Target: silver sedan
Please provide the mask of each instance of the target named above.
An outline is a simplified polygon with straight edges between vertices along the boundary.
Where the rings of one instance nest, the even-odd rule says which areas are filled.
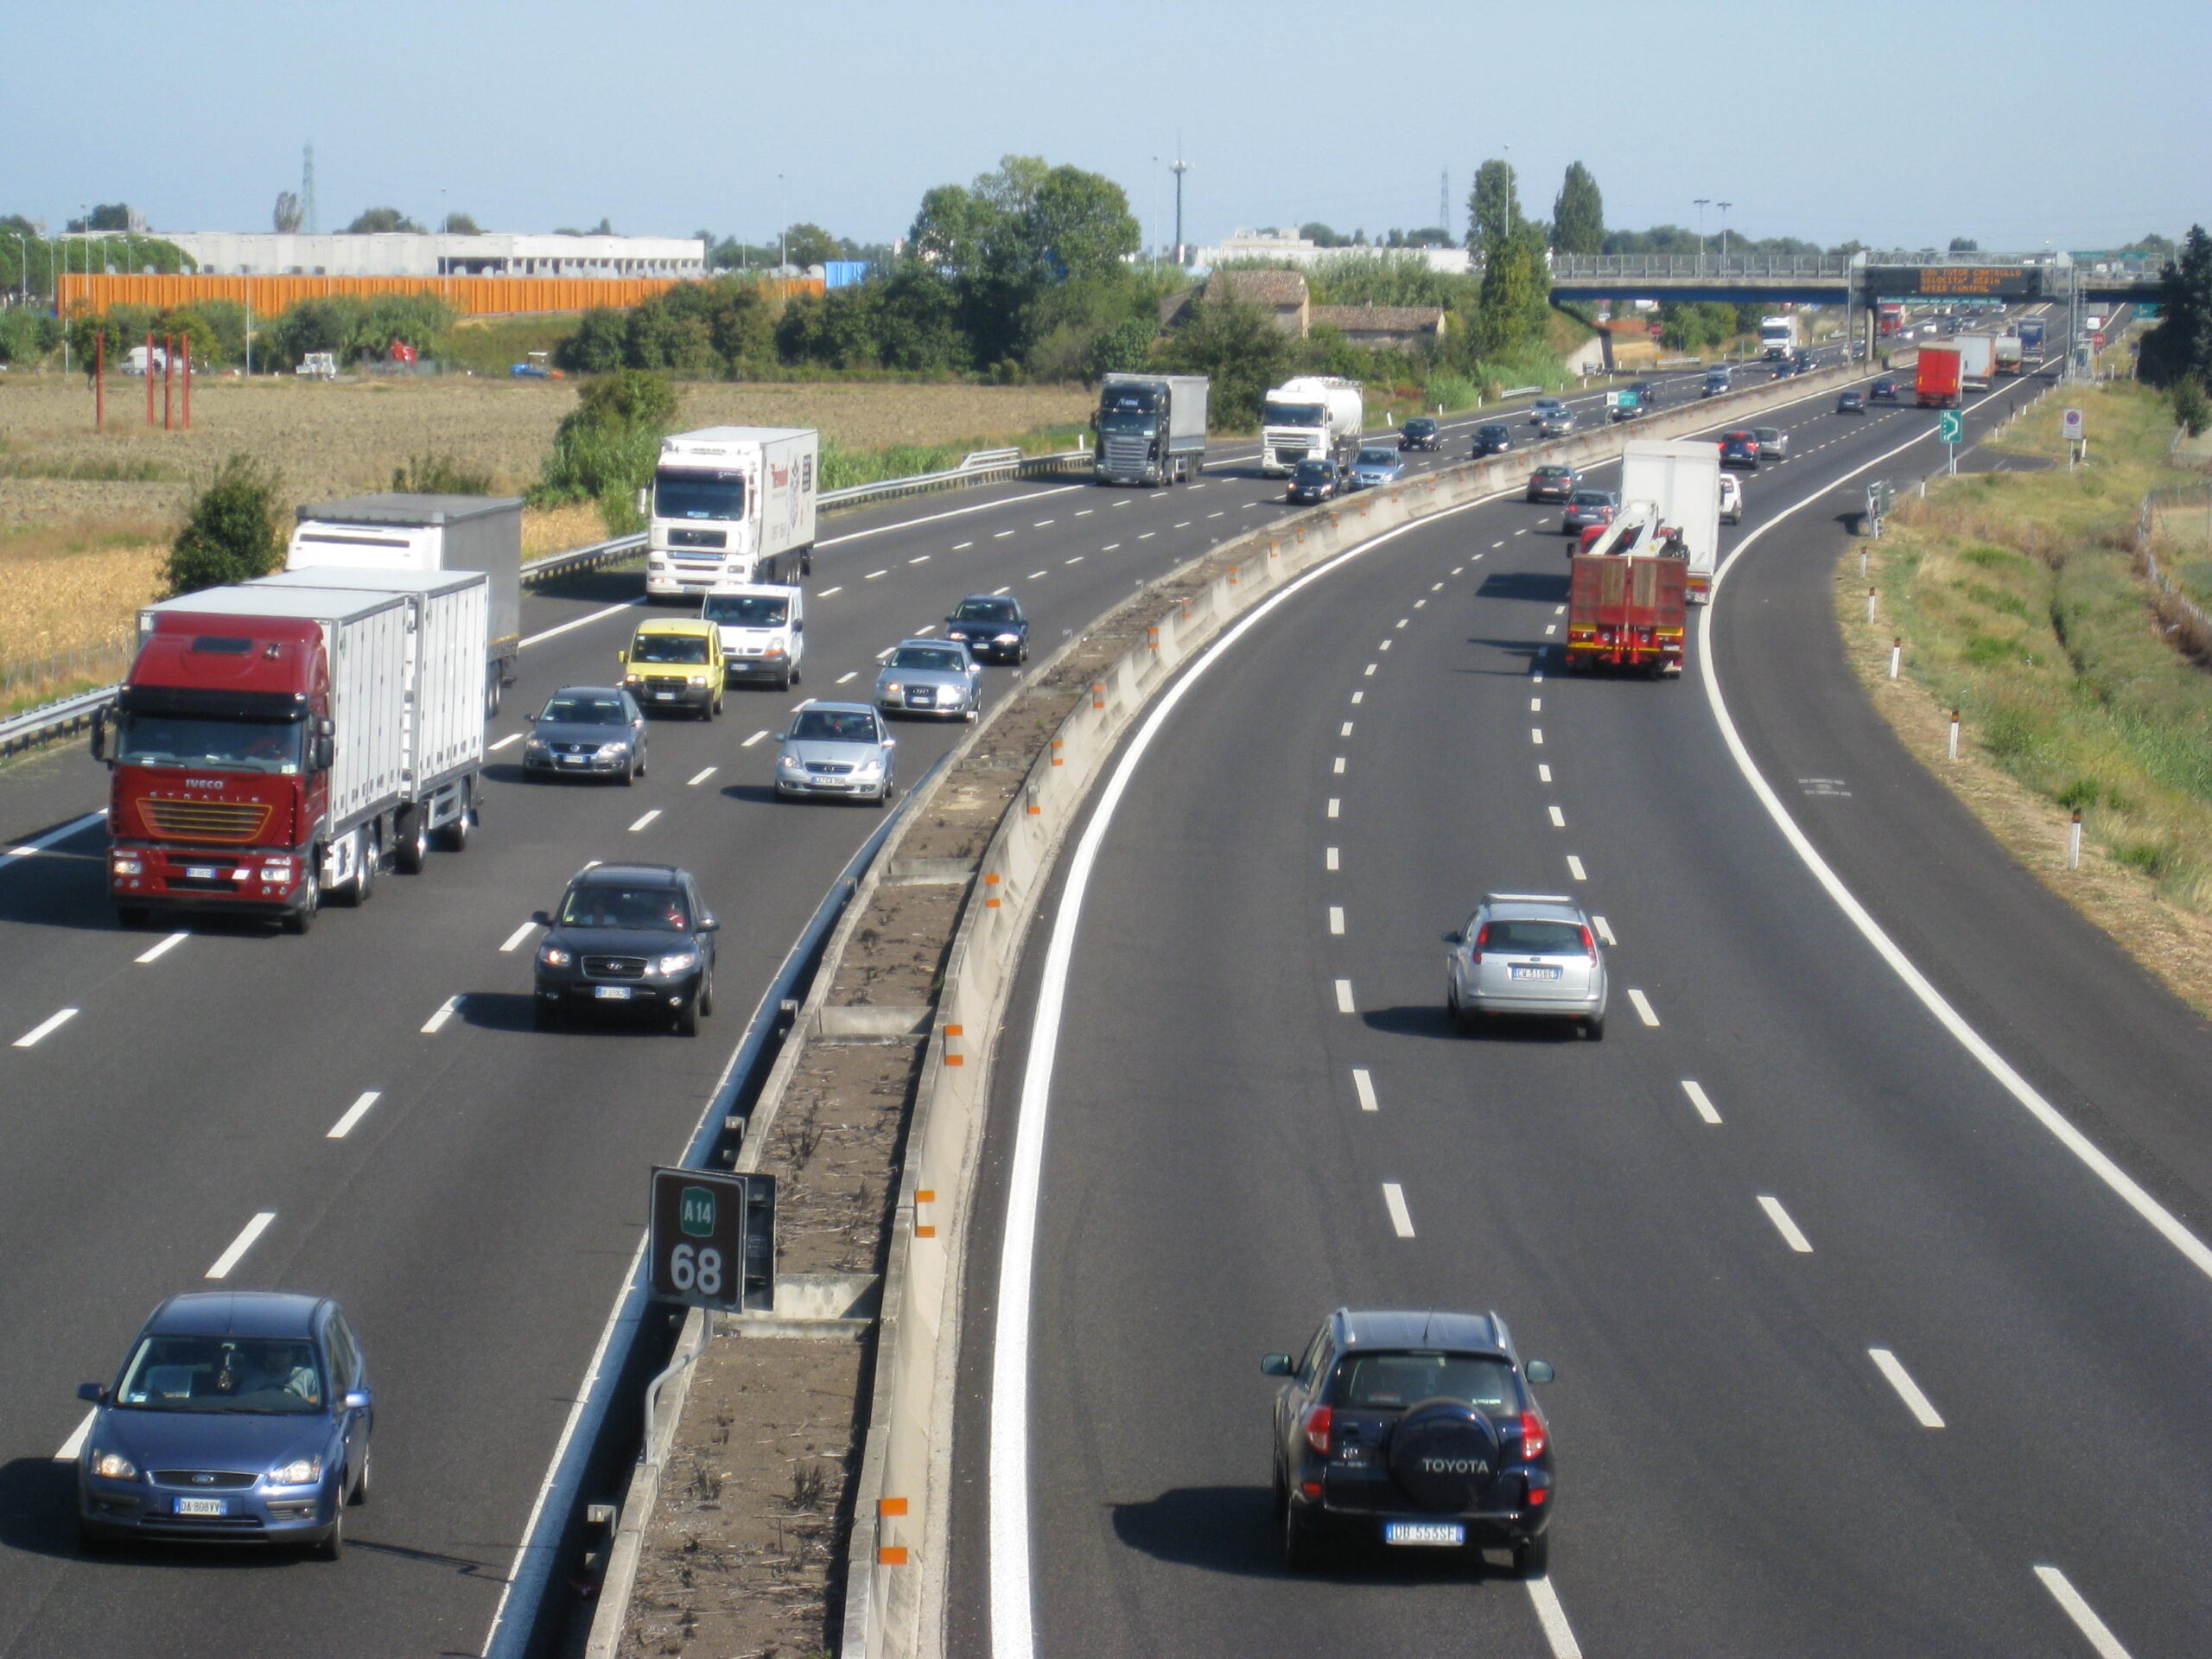
[[[960,717],[973,721],[980,708],[982,668],[964,643],[918,638],[903,640],[891,651],[875,684],[875,706],[885,714]]]
[[[894,740],[887,734],[876,710],[860,703],[815,702],[800,709],[782,741],[776,765],[775,790],[781,799],[811,795],[841,796],[886,804],[896,791]]]
[[[1603,1039],[1608,976],[1590,918],[1566,895],[1486,893],[1464,930],[1448,933],[1446,1008],[1456,1028],[1465,1031],[1489,1016],[1521,1015],[1559,1017],[1577,1022],[1592,1040]]]

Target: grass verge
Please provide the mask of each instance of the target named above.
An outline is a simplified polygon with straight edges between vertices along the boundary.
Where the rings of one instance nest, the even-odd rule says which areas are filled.
[[[2133,383],[2113,383],[2044,400],[1994,447],[2044,467],[1943,480],[1896,512],[1882,541],[1850,549],[1837,565],[1835,599],[1852,662],[1874,702],[1911,750],[1947,781],[2007,849],[2200,1011],[2212,1012],[2212,677],[2178,652],[2156,618],[2129,537],[2144,493],[2197,478],[2169,464],[2171,425],[2163,402]],[[2089,464],[2069,472],[2059,429],[2062,401],[2084,408],[2092,445]],[[2077,807],[2083,814],[2085,854],[2080,871],[2065,868],[2066,823]],[[1865,549],[1880,619],[1869,627],[1855,553]],[[1946,760],[1949,710],[1961,717],[1961,759]],[[1887,679],[1891,639],[1903,639],[1905,678]]]

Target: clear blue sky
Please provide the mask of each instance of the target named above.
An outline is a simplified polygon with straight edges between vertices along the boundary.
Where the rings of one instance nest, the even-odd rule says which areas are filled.
[[[1579,157],[1597,174],[1611,226],[1696,223],[1695,197],[1731,200],[1730,226],[1750,232],[1916,247],[1971,235],[1986,247],[2100,247],[2212,219],[2212,9],[2199,0],[2152,0],[2119,9],[2031,0],[1767,3],[1378,4],[1372,0],[1110,0],[1091,5],[766,0],[389,0],[378,4],[212,0],[185,10],[139,0],[10,8],[10,85],[0,105],[0,209],[59,224],[88,201],[128,200],[161,228],[266,230],[276,194],[298,187],[302,143],[315,144],[321,226],[337,230],[365,206],[391,204],[428,224],[447,206],[498,230],[540,231],[609,219],[627,233],[771,235],[785,214],[869,241],[903,233],[925,188],[971,177],[1011,151],[1094,168],[1123,183],[1154,245],[1172,235],[1171,161],[1179,137],[1187,160],[1185,237],[1208,242],[1237,226],[1323,219],[1344,231],[1434,223],[1442,169],[1450,168],[1455,230],[1475,163],[1503,152],[1520,172],[1524,210],[1546,217],[1565,164]]]

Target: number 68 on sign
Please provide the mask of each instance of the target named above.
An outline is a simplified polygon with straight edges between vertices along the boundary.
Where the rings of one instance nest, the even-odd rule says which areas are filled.
[[[648,1256],[650,1289],[655,1299],[723,1311],[770,1310],[773,1299],[775,1182],[772,1176],[657,1167],[652,1173]]]

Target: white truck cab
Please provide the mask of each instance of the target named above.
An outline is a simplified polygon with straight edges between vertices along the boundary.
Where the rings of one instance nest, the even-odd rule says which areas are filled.
[[[785,690],[799,681],[804,649],[805,604],[803,589],[794,585],[747,584],[722,586],[704,595],[700,615],[718,626],[728,679],[762,680]]]

